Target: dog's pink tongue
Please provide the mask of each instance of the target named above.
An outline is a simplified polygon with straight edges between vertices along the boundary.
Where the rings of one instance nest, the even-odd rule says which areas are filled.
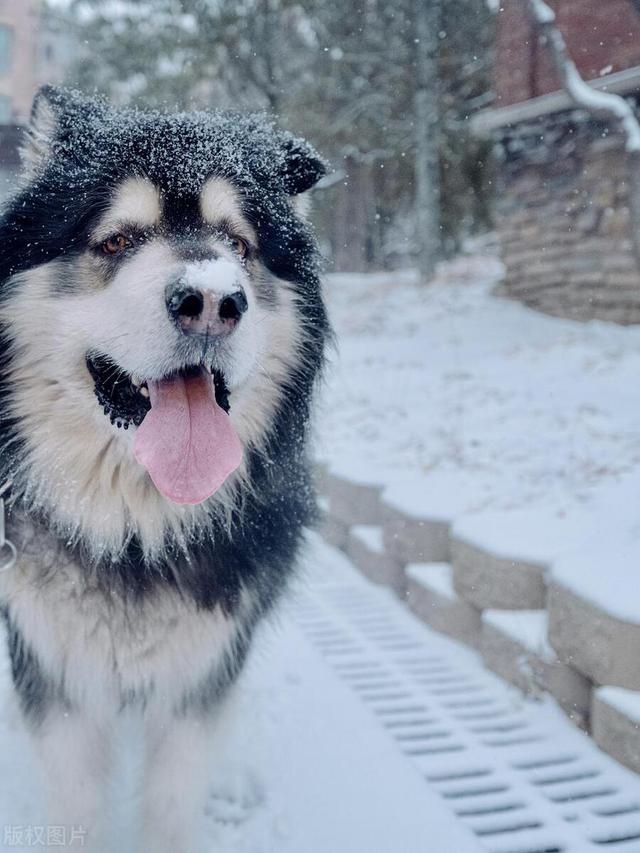
[[[166,497],[177,503],[194,504],[201,502],[218,490],[230,474],[239,466],[242,459],[242,447],[228,415],[216,402],[211,374],[203,370],[199,374],[187,377],[178,377],[156,382],[148,382],[151,408],[138,428],[134,442],[134,453],[138,462],[146,468],[158,490]]]

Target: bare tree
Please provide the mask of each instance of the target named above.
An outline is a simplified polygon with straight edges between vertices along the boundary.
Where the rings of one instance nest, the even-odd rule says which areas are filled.
[[[439,131],[438,66],[437,61],[440,12],[440,0],[414,0],[416,48],[416,88],[414,97],[415,109],[416,154],[415,159],[415,220],[419,270],[422,281],[426,282],[433,274],[441,249],[439,174]]]
[[[583,79],[569,53],[563,36],[555,21],[555,13],[544,0],[526,0],[531,17],[538,32],[541,43],[547,47],[562,85],[573,101],[590,112],[609,115],[621,129],[625,138],[625,148],[627,155],[629,182],[629,204],[633,245],[637,263],[640,267],[640,124],[631,104],[621,96],[596,90]]]
[[[490,225],[491,185],[487,142],[480,142],[470,134],[469,113],[488,104],[493,17],[484,0],[246,0],[73,0],[57,2],[54,7],[74,35],[77,53],[67,81],[83,91],[102,91],[119,103],[135,103],[158,107],[264,109],[279,116],[283,126],[311,139],[340,175],[316,197],[315,220],[326,237],[323,247],[339,269],[355,270],[420,263],[423,279],[428,279],[439,254],[454,251],[465,236]]]

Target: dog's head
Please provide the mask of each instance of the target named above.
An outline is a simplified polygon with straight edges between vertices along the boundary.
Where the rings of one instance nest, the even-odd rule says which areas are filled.
[[[217,492],[220,503],[240,481],[247,483],[250,453],[272,453],[274,431],[280,431],[283,411],[302,406],[301,419],[320,354],[325,321],[315,266],[315,247],[307,225],[297,213],[296,198],[323,176],[324,164],[308,144],[278,130],[263,117],[210,113],[168,114],[123,110],[67,91],[47,88],[36,97],[25,155],[24,186],[8,208],[0,228],[1,314],[8,358],[4,373],[5,423],[12,445],[11,468],[21,491],[65,528],[89,534],[105,549],[117,548],[132,531],[151,544],[170,527],[198,518],[193,506]]]

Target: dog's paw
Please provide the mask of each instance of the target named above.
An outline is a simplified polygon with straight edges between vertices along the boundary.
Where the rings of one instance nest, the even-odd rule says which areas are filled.
[[[238,826],[246,822],[265,800],[265,794],[262,784],[255,774],[246,768],[236,767],[228,771],[218,780],[213,784],[206,807],[206,815],[217,824],[228,826]]]

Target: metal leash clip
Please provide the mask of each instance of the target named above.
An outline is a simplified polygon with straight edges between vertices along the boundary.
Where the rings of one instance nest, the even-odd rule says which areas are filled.
[[[15,546],[10,540],[6,539],[5,532],[5,503],[3,498],[0,498],[0,572],[8,571],[15,565],[17,558],[17,551]],[[0,492],[1,494],[6,490],[3,488]]]

